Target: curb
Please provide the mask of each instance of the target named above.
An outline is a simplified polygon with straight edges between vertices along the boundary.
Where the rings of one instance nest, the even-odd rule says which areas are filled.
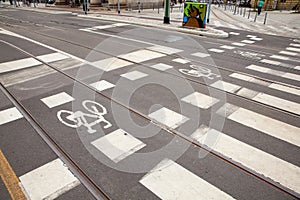
[[[217,38],[228,38],[229,36],[229,34],[227,32],[220,30],[209,28],[208,28],[204,30],[189,29],[180,27],[173,27],[166,25],[162,26],[162,25],[153,24],[141,22],[134,22],[129,20],[117,19],[103,17],[103,13],[102,15],[98,14],[97,16],[85,15],[79,14],[81,15],[76,15],[79,17],[86,18],[103,20],[127,23],[136,25],[140,25],[148,27],[153,27],[166,30],[170,30],[179,32],[183,33],[192,34],[200,36],[203,36]]]

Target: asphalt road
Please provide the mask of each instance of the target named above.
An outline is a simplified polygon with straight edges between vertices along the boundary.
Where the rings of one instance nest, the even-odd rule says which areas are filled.
[[[300,42],[292,38],[280,37],[227,29],[231,36],[226,39],[215,39],[126,24],[77,17],[74,13],[41,13],[7,8],[0,8],[0,78],[1,82],[0,105],[0,148],[28,196],[32,199],[50,198],[67,199],[250,199],[296,199],[300,197],[300,139],[299,135],[300,107]],[[5,172],[2,168],[3,177],[0,181],[0,199],[7,199],[15,191],[6,185]]]

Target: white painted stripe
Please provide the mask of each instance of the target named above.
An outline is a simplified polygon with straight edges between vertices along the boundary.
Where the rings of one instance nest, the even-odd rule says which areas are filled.
[[[207,50],[209,50],[209,51],[217,53],[223,53],[224,51],[224,50],[213,48]]]
[[[62,60],[69,58],[71,58],[63,54],[57,52],[55,53],[48,54],[39,56],[36,57],[44,62],[48,63]]]
[[[229,76],[240,80],[251,82],[266,86],[270,87],[270,88],[274,89],[288,93],[294,94],[296,95],[300,95],[300,90],[295,88],[282,85],[276,83],[272,83],[264,81],[254,78],[250,76],[245,75],[236,73],[232,73],[234,74],[230,74]]]
[[[217,27],[222,26],[222,23],[220,21],[216,20],[214,22],[215,27],[216,25]]]
[[[253,100],[272,106],[288,111],[299,115],[300,113],[300,104],[296,103],[283,99],[277,97],[262,93],[259,93],[258,95],[253,98]]]
[[[298,95],[300,96],[300,90],[295,88],[289,87],[282,85],[274,83],[271,83],[273,84],[269,85],[270,88],[279,90],[285,92],[293,94]]]
[[[182,115],[167,108],[164,107],[160,109],[148,115],[148,116],[156,121],[169,127],[174,129],[181,125],[190,119]]]
[[[189,63],[190,61],[185,59],[179,58],[175,58],[177,59],[174,59],[171,61],[183,64]]]
[[[242,87],[231,83],[230,83],[223,81],[219,80],[215,82],[210,85],[211,86],[215,88],[217,88],[224,91],[232,93],[236,92],[237,90],[241,88]]]
[[[130,134],[121,129],[117,129],[117,130],[96,140],[90,143],[93,145],[100,151],[113,161],[116,163],[120,161],[146,146],[143,142],[137,139]]]
[[[100,91],[102,91],[115,87],[115,85],[105,80],[101,80],[101,81],[96,82],[89,85],[91,86],[97,90]]]
[[[139,63],[154,59],[163,57],[166,55],[164,54],[148,50],[139,50],[137,51],[126,54],[120,55],[117,57],[122,58],[128,60],[132,62]]]
[[[109,58],[98,61],[92,63],[92,67],[93,66],[106,72],[107,72],[121,68],[122,68],[130,65],[134,63],[132,63],[118,58],[112,57],[113,58]]]
[[[293,69],[300,70],[300,66],[297,66]]]
[[[300,44],[291,43],[288,45],[295,47],[300,47]]]
[[[33,58],[24,58],[26,59],[22,59],[14,61],[13,61],[2,63],[0,65],[0,73],[10,72],[13,71],[27,68],[32,67],[39,65],[43,64],[42,63]]]
[[[60,159],[55,160],[50,162],[34,170],[27,173],[19,178],[21,182],[22,186],[27,194],[31,200],[52,199],[56,198],[62,194],[72,189],[80,184],[79,180],[72,174]]]
[[[260,41],[264,40],[262,38],[254,37],[248,39],[250,39],[251,40]]]
[[[269,57],[272,58],[282,60],[286,60],[284,61],[289,60],[289,57],[276,55],[273,55]]]
[[[300,81],[300,75],[290,73],[286,73],[278,70],[273,70],[268,68],[255,65],[250,65],[246,67],[248,69],[261,72],[273,75],[282,77],[293,80]]]
[[[16,107],[14,107],[4,110],[0,111],[0,125],[2,125],[19,119],[23,117],[23,116],[18,110]]]
[[[266,59],[262,59],[261,61],[260,59],[260,62],[274,65],[281,65],[281,62],[270,60]]]
[[[102,25],[100,26],[94,26],[93,29],[97,29],[101,30],[104,29],[113,28],[116,26],[110,25]]]
[[[232,45],[239,46],[245,46],[247,44],[243,43],[234,42],[233,44],[232,42]]]
[[[148,47],[147,49],[154,51],[155,51],[169,55],[176,54],[182,52],[183,50],[173,48],[165,46],[157,45],[156,46]]]
[[[231,32],[228,34],[235,35],[240,35],[240,33],[235,32]]]
[[[210,54],[202,53],[203,52],[198,52],[191,55],[198,57],[203,58],[210,56]]]
[[[174,67],[166,64],[160,63],[159,64],[153,65],[150,66],[150,67],[161,71],[165,71],[169,69],[172,69]]]
[[[240,42],[248,44],[252,44],[256,42],[255,41],[247,40],[243,40]]]
[[[219,100],[210,96],[197,92],[195,92],[181,99],[183,101],[187,103],[191,104],[195,106],[203,109],[207,109],[214,105],[215,103],[219,102]]]
[[[233,138],[218,131],[204,126],[202,126],[198,131],[193,134],[193,138],[197,140],[200,144],[205,145],[209,145],[209,140],[206,138],[215,138],[216,141],[212,147],[213,150],[233,160],[254,171],[258,174],[262,174],[265,177],[269,178],[276,182],[277,182],[286,187],[293,190],[298,193],[300,192],[300,181],[299,177],[300,173],[300,169],[299,167],[285,161],[263,151]],[[196,137],[199,135],[201,137]]]
[[[121,75],[120,76],[128,79],[132,81],[140,79],[148,76],[149,75],[138,71],[132,71]]]
[[[225,45],[221,46],[220,47],[220,48],[227,49],[231,50],[236,48],[236,47]]]
[[[156,195],[163,200],[174,200],[201,199],[205,200],[222,199],[232,199],[234,198],[219,189],[178,164],[173,161],[168,159],[164,159],[154,168],[139,181],[143,185]]]
[[[269,135],[290,143],[300,147],[300,128],[293,126],[258,113],[243,108],[239,108],[238,110],[231,114],[228,118],[234,121],[244,125],[251,128],[255,129]]]
[[[40,100],[50,108],[56,107],[73,101],[76,100],[73,97],[68,94],[64,92],[59,93],[42,99]]]
[[[298,54],[298,53],[286,51],[281,51],[278,53],[291,56],[297,56]]]
[[[289,47],[285,48],[289,51],[291,51],[300,52],[300,48]]]
[[[252,35],[248,35],[245,37],[252,38],[256,38],[257,36]]]

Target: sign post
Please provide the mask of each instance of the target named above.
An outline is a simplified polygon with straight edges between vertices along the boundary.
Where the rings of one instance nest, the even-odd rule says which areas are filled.
[[[170,22],[170,16],[169,18],[170,10],[170,4],[169,0],[165,0],[165,6],[164,21],[163,20],[164,24],[169,24]]]

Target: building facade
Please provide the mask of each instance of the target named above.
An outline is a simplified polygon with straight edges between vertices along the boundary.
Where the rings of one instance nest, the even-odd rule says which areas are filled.
[[[263,7],[263,9],[268,10],[276,10],[274,9],[281,10],[300,10],[300,0],[265,0]],[[258,0],[251,0],[251,6],[254,8],[258,7],[257,6]]]

